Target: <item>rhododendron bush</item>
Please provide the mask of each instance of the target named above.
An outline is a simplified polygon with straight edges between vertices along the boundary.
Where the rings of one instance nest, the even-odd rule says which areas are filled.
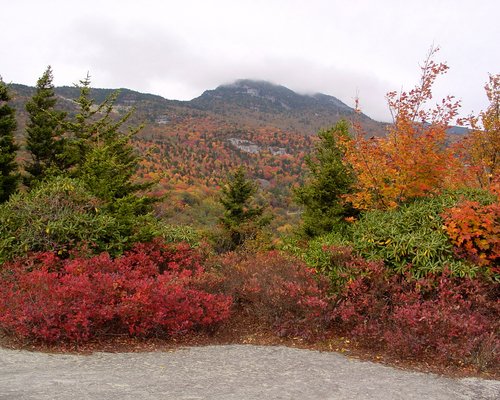
[[[67,340],[82,342],[94,337],[108,334],[127,333],[133,336],[164,336],[181,334],[193,329],[212,326],[229,318],[231,297],[207,291],[211,281],[201,265],[199,255],[186,245],[167,246],[157,242],[150,244],[139,244],[131,251],[114,260],[106,253],[89,258],[79,257],[63,260],[51,253],[38,253],[3,266],[0,278],[0,325],[5,331],[23,339],[34,339],[52,342]]]

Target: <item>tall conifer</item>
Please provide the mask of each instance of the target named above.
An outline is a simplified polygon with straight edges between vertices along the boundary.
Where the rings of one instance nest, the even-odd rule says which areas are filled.
[[[63,149],[64,145],[64,141],[62,137],[63,131],[63,121],[66,116],[65,112],[54,109],[57,101],[54,90],[52,70],[49,65],[45,72],[38,80],[35,94],[25,105],[30,117],[27,128],[27,142],[26,147],[31,155],[31,160],[26,164],[25,169],[29,174],[25,179],[25,184],[30,187],[36,182],[44,179],[49,173],[64,169]]]
[[[257,192],[257,187],[254,182],[246,178],[245,168],[240,167],[230,176],[226,185],[222,187],[221,192],[220,201],[225,210],[223,215],[220,219],[221,224],[229,235],[232,243],[232,249],[242,244],[245,240],[254,238],[260,228],[266,225],[270,222],[270,217],[264,215],[265,206],[256,205],[255,196]]]
[[[297,202],[305,207],[302,216],[304,233],[309,236],[314,236],[330,232],[336,228],[340,228],[345,217],[352,215],[356,211],[343,200],[343,195],[350,193],[355,178],[351,167],[344,162],[345,150],[341,142],[349,136],[347,121],[340,120],[333,128],[318,133],[319,141],[316,146],[314,153],[305,160],[308,168],[308,176],[304,185],[295,190],[295,197]]]
[[[133,180],[139,165],[140,158],[130,141],[142,127],[127,127],[127,122],[134,110],[130,111],[117,120],[113,108],[119,93],[115,92],[100,104],[96,104],[91,96],[90,76],[88,76],[79,83],[80,95],[75,101],[79,108],[74,118],[66,124],[67,130],[71,137],[66,147],[67,159],[72,164],[68,170],[69,175],[83,181],[92,193],[108,203],[111,209],[126,209],[128,213],[143,214],[149,210],[148,204],[152,201],[149,197],[137,193],[150,187],[150,183],[138,183]]]

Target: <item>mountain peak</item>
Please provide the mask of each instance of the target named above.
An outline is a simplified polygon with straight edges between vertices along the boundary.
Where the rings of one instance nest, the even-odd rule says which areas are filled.
[[[199,97],[193,100],[194,104],[200,108],[207,110],[214,111],[214,106],[218,109],[239,107],[273,114],[308,111],[321,109],[325,112],[344,115],[352,113],[353,109],[348,106],[335,97],[323,94],[307,95],[299,94],[288,88],[268,81],[245,79],[240,79],[233,82],[222,85],[213,90],[207,90]]]
[[[273,83],[269,81],[261,80],[243,79],[239,79],[233,82],[220,85],[219,87],[248,88],[246,87],[254,88],[278,88],[283,86],[281,86]]]

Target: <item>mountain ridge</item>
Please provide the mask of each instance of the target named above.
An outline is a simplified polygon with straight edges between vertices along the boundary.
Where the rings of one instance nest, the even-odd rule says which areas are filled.
[[[91,96],[97,103],[101,103],[108,96],[119,90],[116,105],[125,110],[133,106],[139,115],[134,120],[139,121],[142,116],[149,123],[163,122],[174,119],[181,115],[191,115],[201,113],[207,115],[215,115],[237,125],[259,127],[271,125],[283,130],[298,132],[309,135],[333,125],[341,118],[352,118],[356,111],[335,97],[321,93],[309,94],[300,94],[284,86],[261,80],[241,79],[205,91],[199,96],[191,100],[171,100],[155,94],[141,92],[130,89],[92,88]],[[55,87],[55,93],[62,100],[61,108],[71,108],[71,101],[79,96],[79,88],[70,86]],[[369,134],[379,136],[384,134],[386,124],[374,120],[361,113],[358,118]],[[12,89],[23,98],[17,107],[20,112],[24,112],[24,104],[34,92],[34,87],[18,84],[11,84]]]

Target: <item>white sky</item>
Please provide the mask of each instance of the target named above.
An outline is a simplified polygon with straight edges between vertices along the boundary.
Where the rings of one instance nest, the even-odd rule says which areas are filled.
[[[85,0],[2,0],[0,19],[0,73],[5,81],[33,85],[48,65],[53,65],[55,85],[72,85],[90,72],[94,87],[123,87],[161,95],[165,98],[187,100],[198,96],[205,90],[242,78],[269,80],[303,93],[321,92],[335,96],[352,106],[357,92],[365,113],[378,120],[389,120],[384,96],[388,90],[411,89],[418,80],[420,63],[433,43],[441,48],[437,59],[448,63],[450,70],[436,85],[435,98],[451,94],[462,100],[462,114],[467,115],[485,108],[487,103],[483,88],[489,73],[500,73],[500,1],[496,0],[341,0],[252,0],[141,0]]]

